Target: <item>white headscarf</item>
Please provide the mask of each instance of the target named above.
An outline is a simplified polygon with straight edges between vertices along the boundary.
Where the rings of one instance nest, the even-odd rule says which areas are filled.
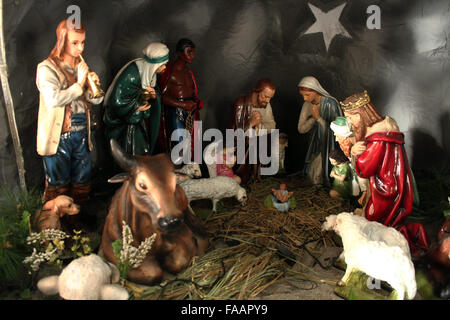
[[[155,63],[150,63],[144,58],[137,59],[136,62],[137,68],[138,66],[140,77],[141,75],[142,88],[151,87],[155,87],[156,83],[157,76],[155,71],[162,65],[167,64],[169,57],[169,49],[165,44],[161,43],[154,42],[149,44],[143,51],[144,55],[150,59],[156,59],[161,58],[165,60]]]
[[[324,89],[316,78],[311,76],[307,76],[307,77],[302,78],[298,84],[298,87],[302,87],[311,89],[317,92],[323,96],[334,98]]]
[[[107,101],[116,82],[121,73],[132,63],[135,62],[137,66],[141,80],[141,85],[143,89],[149,87],[155,87],[157,78],[156,70],[162,65],[166,64],[169,59],[169,49],[164,43],[154,42],[149,44],[144,48],[143,52],[146,57],[142,58],[138,58],[128,62],[125,66],[123,66],[117,74],[112,83],[109,87],[105,96],[104,101]],[[146,60],[149,59],[155,59],[160,61],[156,63],[151,63]]]

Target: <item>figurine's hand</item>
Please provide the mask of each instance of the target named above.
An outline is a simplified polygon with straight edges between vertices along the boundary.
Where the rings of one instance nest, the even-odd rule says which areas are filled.
[[[287,194],[281,195],[281,196],[279,200],[284,203],[285,202],[287,202],[292,194],[293,193],[289,193]]]
[[[87,75],[89,71],[89,69],[87,65],[83,60],[82,62],[80,62],[78,66],[77,77],[78,80],[77,81],[80,85],[83,89],[84,88],[86,81]]]
[[[361,154],[366,150],[366,146],[364,142],[362,141],[358,141],[360,142],[356,142],[351,149],[351,154],[355,156],[357,156]]]
[[[261,122],[261,116],[260,112],[256,111],[253,111],[250,119],[249,126],[252,128],[259,125]]]
[[[189,110],[187,111],[192,111],[197,107],[197,103],[198,102],[189,100],[184,102],[184,109]]]
[[[287,202],[289,199],[293,194],[293,192],[289,192],[283,196],[283,201],[281,202]]]
[[[100,85],[100,80],[98,76],[95,72],[92,72],[90,73],[93,80],[97,85]]]
[[[151,105],[149,104],[145,104],[147,105],[142,105],[137,108],[136,112],[145,111],[146,111],[151,108]]]
[[[151,87],[147,87],[146,89],[150,94],[151,99],[156,99],[156,93],[155,89]]]
[[[318,120],[320,117],[320,111],[318,105],[313,105],[312,108],[311,113],[312,111],[312,115],[315,120]]]

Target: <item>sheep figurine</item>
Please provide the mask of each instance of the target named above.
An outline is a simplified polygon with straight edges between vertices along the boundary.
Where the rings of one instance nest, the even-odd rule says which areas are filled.
[[[190,163],[186,164],[182,167],[178,169],[174,169],[177,176],[177,182],[179,182],[192,178],[199,178],[203,175],[202,174],[199,164],[195,163]]]
[[[396,292],[398,300],[403,300],[404,298],[411,299],[415,298],[417,287],[414,266],[412,262],[409,247],[407,241],[398,231],[393,228],[385,226],[377,222],[372,222],[363,217],[353,215],[353,214],[345,212],[336,215],[329,215],[322,226],[322,230],[334,230],[342,239],[344,249],[343,256],[347,265],[346,272],[338,285],[345,285],[352,272],[358,270],[375,279],[387,282]]]
[[[212,178],[191,179],[180,182],[179,184],[183,189],[187,197],[189,210],[193,213],[192,209],[190,206],[190,202],[194,200],[211,199],[213,204],[213,212],[216,212],[216,206],[218,201],[224,198],[235,197],[242,205],[246,205],[247,197],[246,190],[242,187],[232,178],[224,176],[217,176]]]
[[[54,295],[58,293],[63,299],[70,300],[127,300],[129,297],[128,291],[118,284],[120,277],[117,267],[113,264],[105,261],[99,256],[95,254],[78,258],[69,263],[63,270],[59,276],[52,276],[41,279],[37,284],[38,289],[45,295]]]

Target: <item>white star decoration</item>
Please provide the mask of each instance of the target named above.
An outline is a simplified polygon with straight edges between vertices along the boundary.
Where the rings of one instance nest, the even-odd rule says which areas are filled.
[[[313,25],[311,25],[303,35],[321,32],[323,34],[326,50],[327,51],[332,40],[336,35],[340,35],[352,38],[345,28],[339,21],[339,19],[343,10],[346,5],[346,2],[332,9],[327,12],[324,12],[320,9],[309,3],[308,4],[314,15],[316,20]]]

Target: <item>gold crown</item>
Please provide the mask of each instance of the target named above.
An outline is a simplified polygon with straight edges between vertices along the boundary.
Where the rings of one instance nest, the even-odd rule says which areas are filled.
[[[341,108],[342,106],[343,111],[347,111],[351,110],[356,109],[369,103],[370,103],[370,98],[366,90],[364,90],[364,95],[361,97],[355,102],[349,102],[345,104],[342,102],[340,102]]]

